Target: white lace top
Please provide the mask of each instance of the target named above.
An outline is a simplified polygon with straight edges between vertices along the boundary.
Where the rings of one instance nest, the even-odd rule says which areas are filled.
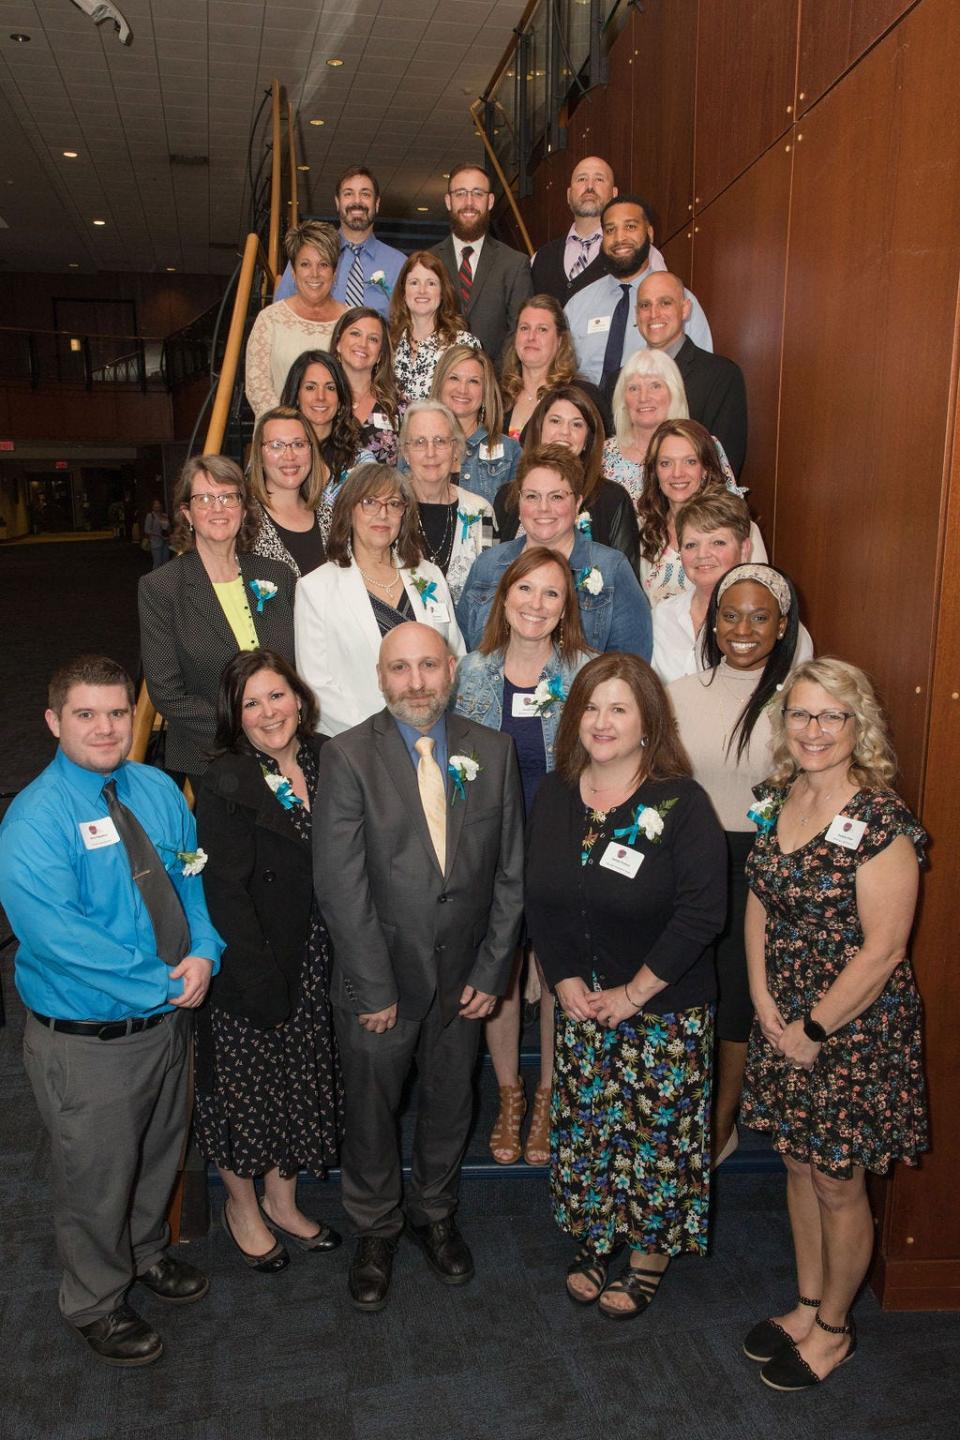
[[[247,342],[245,380],[246,396],[256,417],[280,403],[280,398],[290,366],[306,350],[328,350],[337,319],[316,323],[299,317],[285,300],[281,300],[264,308],[257,317]]]

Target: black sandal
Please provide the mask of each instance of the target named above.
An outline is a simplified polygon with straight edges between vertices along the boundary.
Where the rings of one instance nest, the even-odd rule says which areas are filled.
[[[767,1364],[778,1354],[794,1344],[793,1339],[779,1323],[771,1319],[767,1319],[754,1325],[743,1341],[742,1349],[746,1357],[758,1363]],[[798,1296],[798,1304],[817,1309],[821,1300]]]
[[[600,1257],[586,1247],[581,1247],[566,1272],[568,1278],[578,1275],[585,1276],[596,1288],[596,1294],[589,1296],[579,1293],[566,1284],[566,1290],[571,1301],[581,1306],[588,1306],[597,1303],[606,1285],[609,1257]]]
[[[625,1271],[605,1288],[604,1294],[625,1294],[633,1304],[630,1309],[599,1306],[600,1313],[610,1320],[618,1321],[631,1320],[645,1311],[654,1299],[666,1270],[652,1271],[629,1265]]]

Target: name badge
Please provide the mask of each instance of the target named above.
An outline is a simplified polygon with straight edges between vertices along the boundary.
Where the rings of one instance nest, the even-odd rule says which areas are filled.
[[[93,850],[120,843],[120,838],[112,818],[107,817],[85,822],[78,822],[78,827],[86,850]]]
[[[598,864],[630,879],[635,877],[644,859],[644,854],[611,840]]]
[[[388,416],[378,411],[374,411],[371,416],[372,422],[375,429],[385,431],[392,431],[393,427],[390,422]]]
[[[432,618],[438,621],[449,622],[450,618],[448,608],[444,602],[433,601],[429,602],[428,612]]]
[[[491,447],[485,444],[481,444],[479,451],[479,458],[483,461],[495,461],[504,459],[504,448],[501,442]]]
[[[587,323],[587,334],[591,334],[604,333],[609,331],[612,317],[609,315],[604,316],[599,316],[590,318]]]
[[[514,693],[512,701],[512,717],[517,718],[528,718],[536,716],[536,703],[534,693]]]
[[[866,829],[866,822],[850,819],[841,812],[835,816],[826,833],[826,839],[830,842],[852,850],[858,849]]]

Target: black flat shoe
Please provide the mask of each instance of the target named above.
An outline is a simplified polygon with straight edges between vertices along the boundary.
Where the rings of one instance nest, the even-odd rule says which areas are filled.
[[[766,1319],[753,1326],[744,1339],[742,1346],[743,1353],[750,1359],[765,1365],[783,1350],[794,1344],[793,1339],[784,1328],[772,1319]],[[821,1300],[798,1296],[798,1304],[817,1309]]]
[[[136,1277],[137,1281],[163,1300],[175,1304],[187,1304],[196,1302],[203,1298],[209,1290],[209,1280],[199,1269],[180,1259],[170,1256],[163,1256],[160,1260]]]
[[[800,1354],[794,1343],[773,1357],[760,1371],[760,1378],[768,1387],[781,1392],[793,1392],[816,1387],[852,1358],[856,1350],[857,1339],[855,1326],[851,1316],[846,1326],[839,1327],[827,1326],[817,1315],[815,1322],[820,1328],[834,1334],[849,1335],[848,1351],[826,1377],[820,1377]]]
[[[317,1222],[320,1227],[316,1235],[309,1237],[302,1237],[283,1228],[266,1213],[261,1206],[260,1212],[265,1224],[275,1234],[299,1248],[309,1252],[326,1253],[337,1249],[342,1243],[342,1235],[332,1228]]]
[[[72,1327],[98,1358],[111,1365],[130,1368],[152,1364],[160,1358],[164,1349],[162,1339],[129,1305],[123,1304],[108,1315],[86,1325]]]
[[[367,1312],[377,1312],[385,1307],[392,1275],[392,1271],[396,1242],[388,1238],[372,1235],[367,1235],[359,1238],[348,1272],[348,1290],[355,1308]]]
[[[222,1227],[246,1265],[260,1273],[269,1274],[279,1273],[289,1265],[289,1255],[283,1245],[278,1242],[271,1250],[261,1255],[252,1255],[242,1249],[231,1230],[227,1213],[226,1201],[221,1212]]]
[[[408,1221],[407,1225],[412,1238],[422,1249],[432,1269],[445,1284],[458,1285],[468,1283],[474,1276],[474,1262],[468,1246],[459,1231],[453,1215],[423,1226],[417,1226]]]

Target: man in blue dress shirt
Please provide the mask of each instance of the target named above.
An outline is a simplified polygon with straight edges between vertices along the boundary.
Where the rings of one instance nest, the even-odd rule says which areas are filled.
[[[96,1355],[113,1365],[146,1365],[159,1358],[164,1346],[159,1336],[125,1301],[135,1280],[162,1300],[181,1304],[202,1298],[209,1285],[201,1271],[165,1253],[170,1234],[164,1219],[188,1125],[187,1062],[190,1032],[186,1011],[202,1003],[224,946],[207,915],[193,820],[176,785],[158,769],[125,761],[132,741],[133,685],[123,668],[102,656],[82,656],[58,670],[51,681],[46,722],[60,743],[54,760],[13,802],[0,829],[0,898],[20,943],[16,958],[16,986],[28,1011],[24,1035],[24,1063],[50,1139],[55,1228],[62,1270],[60,1311]]]
[[[388,314],[391,294],[406,257],[402,252],[378,240],[373,233],[373,225],[380,206],[380,192],[377,180],[364,166],[353,166],[344,172],[337,184],[335,202],[340,225],[341,253],[331,293],[334,299],[351,306],[371,307],[384,315]],[[292,267],[288,264],[274,294],[274,301],[288,298],[295,290]]]

